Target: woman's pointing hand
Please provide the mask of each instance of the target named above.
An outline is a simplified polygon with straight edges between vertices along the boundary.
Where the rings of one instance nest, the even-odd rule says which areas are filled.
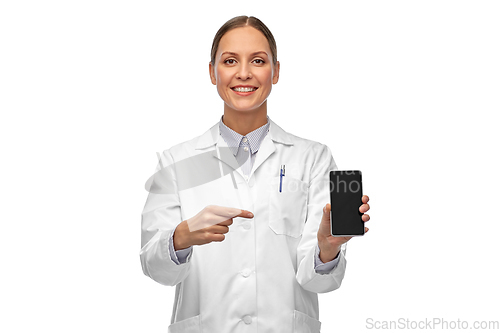
[[[213,205],[207,206],[196,215],[191,218],[180,223],[176,229],[173,236],[174,242],[174,249],[178,250],[187,248],[193,245],[203,245],[215,241],[220,242],[225,239],[224,234],[229,231],[229,227],[233,222],[233,217],[253,218],[253,214],[249,211],[240,209]]]

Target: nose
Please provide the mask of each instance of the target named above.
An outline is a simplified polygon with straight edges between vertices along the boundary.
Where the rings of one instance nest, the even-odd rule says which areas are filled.
[[[241,64],[237,73],[237,78],[245,80],[245,79],[249,79],[252,77],[250,65],[244,63],[242,64]]]

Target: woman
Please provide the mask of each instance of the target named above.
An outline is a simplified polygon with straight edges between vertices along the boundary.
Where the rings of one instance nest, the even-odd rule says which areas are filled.
[[[228,21],[219,30],[214,39],[209,67],[211,80],[224,102],[224,113],[219,122],[202,135],[164,151],[161,160],[162,179],[154,179],[156,190],[151,189],[142,216],[142,247],[140,255],[144,273],[159,283],[177,288],[169,332],[320,332],[320,326],[317,294],[332,291],[340,286],[345,270],[345,243],[351,238],[330,236],[329,171],[337,169],[329,148],[325,145],[298,137],[284,131],[267,116],[267,100],[273,84],[278,82],[279,66],[274,38],[265,25],[255,17],[239,16]],[[369,208],[367,196],[363,196],[360,212],[366,213]],[[370,217],[365,213],[362,218],[366,222]]]

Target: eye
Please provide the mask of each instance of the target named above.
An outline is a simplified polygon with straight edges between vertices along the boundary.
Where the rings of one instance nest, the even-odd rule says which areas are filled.
[[[227,59],[223,62],[225,63],[232,64],[234,64],[234,61],[236,60],[232,59]],[[233,61],[233,63],[229,63],[229,61]]]
[[[256,59],[253,61],[260,61],[259,65],[260,64],[264,64],[265,62],[261,59]]]

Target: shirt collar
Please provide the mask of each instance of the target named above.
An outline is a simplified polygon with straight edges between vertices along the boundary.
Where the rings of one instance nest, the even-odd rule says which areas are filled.
[[[217,122],[199,137],[195,138],[194,147],[197,151],[198,150],[209,148],[217,144],[219,138],[223,140],[220,134],[219,126],[219,122]],[[264,138],[263,142],[268,138],[273,142],[293,146],[292,135],[291,135],[285,131],[272,120],[272,118],[268,117],[269,125],[269,129],[268,134]]]
[[[251,153],[253,154],[257,152],[264,138],[268,132],[270,123],[267,115],[267,123],[244,136],[236,132],[224,124],[222,120],[223,116],[220,117],[219,124],[219,130],[220,134],[227,144],[234,156],[236,156],[238,152],[239,147],[245,145],[242,140],[245,136],[247,138]]]

